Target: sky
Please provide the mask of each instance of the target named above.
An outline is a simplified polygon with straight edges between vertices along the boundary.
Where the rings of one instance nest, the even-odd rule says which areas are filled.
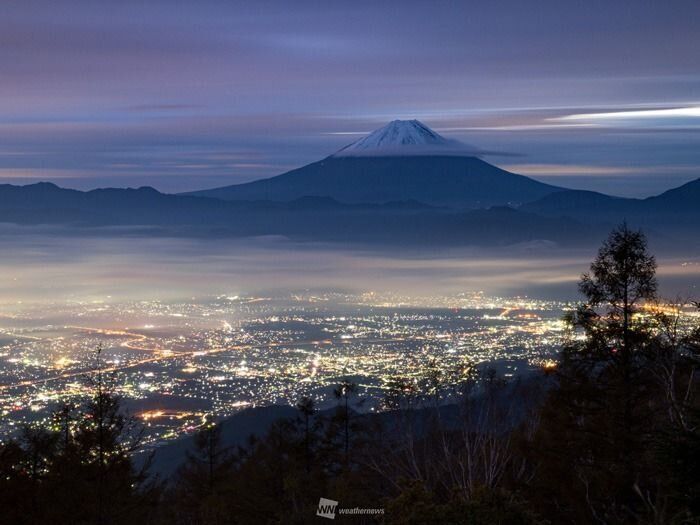
[[[321,159],[392,119],[417,118],[443,135],[501,154],[485,159],[501,167],[559,185],[631,196],[650,196],[700,176],[700,4],[697,0],[637,1],[500,0],[480,1],[228,1],[56,1],[8,0],[0,4],[0,183],[26,184],[43,180],[78,189],[148,185],[170,193],[243,182],[273,175]]]

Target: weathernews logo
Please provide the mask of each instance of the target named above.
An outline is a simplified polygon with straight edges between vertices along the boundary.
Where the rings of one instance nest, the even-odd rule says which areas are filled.
[[[333,500],[328,499],[321,497],[319,501],[317,512],[317,516],[331,519],[335,519],[338,502]]]
[[[357,507],[351,508],[339,508],[338,506],[339,502],[321,497],[317,509],[317,516],[329,519],[335,519],[337,514],[344,515],[384,515],[384,508],[361,508]]]

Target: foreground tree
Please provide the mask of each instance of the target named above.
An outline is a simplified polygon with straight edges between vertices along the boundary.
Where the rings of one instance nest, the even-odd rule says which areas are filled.
[[[304,446],[305,466],[307,473],[311,471],[311,449],[312,445],[311,434],[311,423],[315,410],[315,404],[314,399],[308,396],[303,396],[296,405],[296,407],[303,419],[304,427]]]
[[[95,395],[77,409],[69,406],[60,407],[54,418],[56,429],[27,426],[18,439],[0,444],[0,474],[7,483],[0,497],[0,514],[4,523],[65,523],[109,525],[127,523],[146,523],[152,516],[158,496],[157,487],[149,481],[147,474],[148,460],[141,469],[135,466],[133,454],[141,449],[143,432],[137,421],[123,410],[120,398],[111,390],[102,373],[100,351],[97,351],[97,369],[89,378]]]
[[[350,460],[351,424],[351,419],[352,413],[350,407],[350,399],[357,389],[357,385],[346,378],[335,388],[333,392],[335,397],[339,403],[338,410],[336,413],[336,421],[342,429],[344,453],[344,463],[347,469]]]
[[[669,408],[668,392],[659,380],[659,368],[670,359],[677,363],[686,352],[691,339],[670,339],[652,310],[657,301],[656,262],[648,252],[644,235],[623,225],[613,231],[591,266],[591,272],[582,276],[580,289],[586,298],[586,303],[568,318],[574,336],[562,351],[557,377],[558,381],[542,411],[542,424],[535,443],[536,455],[541,463],[539,474],[540,485],[532,493],[541,495],[541,506],[554,510],[559,519],[575,522],[636,523],[643,521],[666,524],[668,503],[673,498],[659,480],[659,463],[655,445],[662,434],[671,431],[673,425],[667,416]],[[687,367],[694,367],[692,361],[685,360],[673,375],[679,382],[673,388],[695,391],[697,381]],[[675,507],[677,519],[685,519],[688,506]]]
[[[164,523],[228,523],[234,509],[231,503],[233,498],[229,493],[235,460],[231,451],[222,444],[222,425],[207,421],[193,437],[193,448],[187,452],[186,460],[176,473],[172,481],[171,488],[167,494],[162,514]]]

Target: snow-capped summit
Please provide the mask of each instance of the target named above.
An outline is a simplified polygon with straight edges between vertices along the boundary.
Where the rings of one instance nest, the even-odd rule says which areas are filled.
[[[337,157],[360,156],[393,156],[416,155],[441,155],[474,156],[479,153],[478,149],[455,140],[445,138],[418,120],[394,120],[385,126],[374,131],[365,137],[341,149],[332,156]]]

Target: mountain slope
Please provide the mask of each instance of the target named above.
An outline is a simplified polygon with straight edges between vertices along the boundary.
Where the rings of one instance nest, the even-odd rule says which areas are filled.
[[[679,187],[667,191],[657,196],[646,198],[643,202],[643,206],[646,211],[662,211],[668,213],[677,213],[681,211],[700,214],[700,177]]]
[[[626,211],[634,207],[638,200],[615,197],[592,191],[578,190],[565,190],[549,194],[542,198],[522,205],[519,209],[523,211],[549,216],[576,216],[615,212],[622,210]]]
[[[194,195],[230,200],[265,200],[286,201],[309,195],[330,197],[343,202],[377,202],[415,200],[433,205],[443,205],[464,208],[480,208],[495,205],[518,204],[537,199],[561,189],[526,177],[510,173],[475,157],[439,156],[349,156],[345,156],[328,158],[271,178],[243,184],[188,193]]]
[[[271,178],[247,183],[193,192],[188,194],[230,200],[261,200],[286,201],[309,195],[330,197],[342,202],[357,203],[415,200],[433,205],[461,208],[483,208],[495,205],[515,205],[534,200],[562,189],[502,170],[478,158],[479,151],[468,145],[443,137],[417,120],[405,121],[394,121],[322,160]]]
[[[578,190],[567,190],[553,193],[535,201],[521,205],[520,210],[548,216],[567,216],[580,218],[587,217],[593,218],[602,216],[606,217],[645,216],[650,219],[663,219],[676,216],[691,216],[700,215],[700,179],[696,179],[681,186],[667,191],[659,195],[641,199],[614,197],[595,192]]]
[[[570,190],[553,193],[533,202],[522,205],[519,210],[545,217],[554,218],[568,217],[585,224],[613,224],[627,221],[631,226],[649,231],[662,231],[670,237],[687,239],[696,242],[700,240],[697,235],[700,224],[700,178],[668,191],[657,196],[641,199],[613,197],[594,192]]]

